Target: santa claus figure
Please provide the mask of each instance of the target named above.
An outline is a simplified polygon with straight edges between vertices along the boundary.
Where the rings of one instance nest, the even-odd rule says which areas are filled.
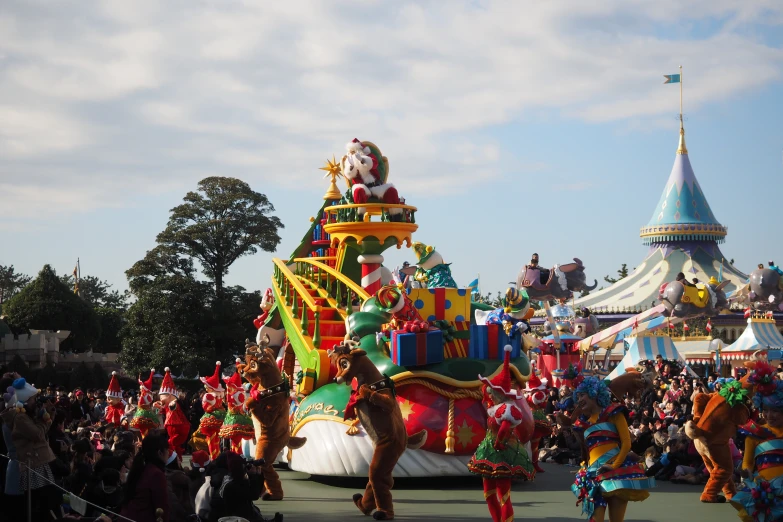
[[[539,379],[540,371],[535,369],[527,383],[525,390],[524,390],[527,402],[533,412],[534,424],[534,430],[530,441],[531,447],[531,458],[535,471],[542,474],[544,470],[539,464],[539,445],[542,438],[548,436],[551,432],[551,426],[547,419],[545,411],[547,396],[547,389],[548,379]]]
[[[254,325],[257,330],[263,326],[269,315],[269,313],[274,304],[274,299],[273,294],[271,288],[267,288],[260,304],[262,312],[253,322]]]
[[[202,406],[205,412],[201,418],[198,430],[206,439],[210,458],[214,461],[220,454],[220,442],[219,433],[226,415],[224,404],[225,389],[221,386],[220,375],[221,362],[217,360],[213,376],[200,378],[204,386],[206,392],[202,399]]]
[[[241,445],[243,440],[251,440],[255,437],[254,425],[245,405],[248,395],[242,384],[241,374],[237,367],[237,371],[230,378],[226,380],[228,413],[226,415],[222,426],[219,433],[220,439],[229,439],[231,444],[231,451],[239,454],[243,454]],[[241,359],[237,358],[235,364],[242,364]]]
[[[155,371],[153,367],[150,371],[148,379],[142,382],[139,375],[138,381],[140,385],[138,403],[133,418],[130,423],[131,429],[139,431],[143,439],[149,431],[159,428],[160,422],[157,411],[153,405],[154,400],[152,388]]]
[[[342,173],[351,184],[354,204],[368,203],[370,197],[376,197],[381,203],[394,204],[399,204],[400,200],[397,190],[392,184],[385,182],[386,172],[387,167],[377,148],[369,142],[364,143],[355,138],[347,147],[347,154],[341,159],[341,167]],[[393,221],[401,221],[404,211],[400,208],[389,209],[389,213]],[[359,213],[363,215],[363,209],[359,208]]]
[[[170,373],[170,368],[166,367],[164,377],[159,392],[160,401],[157,403],[160,409],[165,415],[164,427],[169,435],[169,443],[170,449],[176,453],[181,462],[184,451],[184,446],[187,440],[190,424],[178,399],[177,395],[177,391]]]
[[[123,399],[122,391],[116,376],[117,372],[113,371],[110,383],[106,393],[106,398],[108,402],[105,412],[105,419],[108,424],[118,427],[121,425],[122,419],[125,414],[126,405]]]

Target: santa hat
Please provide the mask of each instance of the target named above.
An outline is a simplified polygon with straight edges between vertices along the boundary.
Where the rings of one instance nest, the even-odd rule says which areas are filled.
[[[206,451],[200,450],[192,453],[191,458],[191,468],[197,469],[201,472],[205,472],[205,468],[211,461],[209,455]]]
[[[478,376],[479,380],[491,388],[502,393],[508,397],[515,399],[521,399],[522,395],[517,391],[511,389],[511,383],[510,362],[512,349],[511,345],[506,345],[504,348],[504,361],[500,372],[491,380],[480,375]]]
[[[532,372],[532,373],[526,385],[525,391],[543,390],[547,389],[548,380],[546,378],[542,379],[539,378],[538,372]]]
[[[385,312],[392,314],[400,311],[403,307],[405,303],[404,299],[402,295],[402,290],[395,285],[389,285],[380,288],[376,294],[376,300],[380,308]]]
[[[224,392],[220,379],[220,374],[221,362],[217,361],[213,375],[208,377],[200,377],[201,382],[207,387],[218,392]]]
[[[273,304],[274,297],[273,296],[272,289],[268,287],[265,291],[264,295],[261,302],[261,306],[262,308],[267,304]]]
[[[117,376],[117,372],[113,370],[111,380],[106,393],[106,397],[109,399],[123,399],[122,390],[118,381]]]
[[[232,374],[229,378],[224,380],[229,391],[233,390],[242,389],[242,381],[241,374],[238,367],[237,371]],[[241,364],[241,359],[237,358],[235,364]]]
[[[147,391],[152,392],[154,374],[156,369],[152,368],[148,378],[145,382],[141,380],[141,376],[138,377],[138,381],[141,387]]]
[[[176,395],[176,387],[172,379],[169,366],[164,369],[165,374],[159,390],[159,395]]]

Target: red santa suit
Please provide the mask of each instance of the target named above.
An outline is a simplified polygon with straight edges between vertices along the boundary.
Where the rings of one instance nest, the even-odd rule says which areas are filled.
[[[352,196],[355,204],[367,203],[370,197],[375,197],[383,203],[394,204],[399,204],[400,200],[397,190],[392,184],[384,182],[379,170],[381,158],[369,146],[376,147],[369,143],[363,143],[355,138],[347,147],[347,154],[341,159],[341,167],[342,173],[352,186]],[[393,221],[402,219],[402,208],[393,208],[388,210]],[[360,208],[360,213],[365,212]]]
[[[217,459],[220,454],[220,440],[219,433],[226,415],[226,411],[223,398],[225,391],[220,381],[220,374],[221,362],[217,360],[215,371],[212,376],[200,379],[204,385],[206,392],[202,399],[202,405],[205,412],[201,418],[198,431],[206,438],[211,460]]]
[[[165,373],[159,392],[165,415],[164,426],[169,436],[169,444],[171,449],[177,453],[179,460],[184,453],[184,446],[187,441],[187,437],[189,432],[190,424],[182,408],[177,399],[176,388],[171,377],[170,370],[167,366]]]
[[[218,436],[222,439],[229,439],[231,444],[231,450],[236,453],[242,454],[242,449],[241,444],[243,440],[249,440],[254,438],[255,434],[254,425],[245,405],[248,395],[243,387],[240,373],[238,367],[237,370],[230,378],[226,380],[228,412],[225,417]],[[241,360],[237,357],[236,364],[240,364]]]
[[[117,372],[113,371],[110,383],[106,393],[106,397],[108,402],[105,412],[105,419],[107,423],[116,427],[120,427],[122,418],[125,414],[126,403],[123,400],[122,391],[116,376]]]
[[[528,404],[533,412],[534,424],[534,429],[532,437],[530,441],[531,447],[531,459],[536,472],[543,474],[544,470],[539,464],[539,445],[542,438],[548,436],[551,432],[551,426],[546,417],[545,408],[547,396],[547,379],[541,380],[534,371],[527,383],[525,390],[525,394]]]

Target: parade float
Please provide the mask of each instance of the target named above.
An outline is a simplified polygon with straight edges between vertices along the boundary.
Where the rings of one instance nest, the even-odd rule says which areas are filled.
[[[266,296],[262,314],[256,321],[258,336],[279,350],[279,365],[291,379],[296,396],[291,416],[291,435],[308,438],[306,446],[282,455],[292,469],[316,475],[366,476],[373,452],[372,442],[359,422],[343,420],[352,387],[333,383],[336,372],[331,366],[328,352],[348,338],[356,341],[381,373],[392,381],[409,436],[426,430],[426,442],[420,449],[405,451],[393,473],[396,477],[468,475],[467,463],[486,433],[486,413],[481,403],[480,374],[490,379],[502,369],[505,345],[512,345],[510,372],[517,386],[523,389],[532,369],[526,351],[539,343],[525,333],[529,303],[525,292],[517,293],[499,309],[471,301],[470,289],[456,287],[447,264],[435,247],[411,241],[417,229],[415,207],[406,204],[389,180],[389,162],[374,143],[353,140],[341,160],[328,161],[324,169],[331,183],[300,244],[287,260],[275,259],[270,296]],[[421,287],[408,292],[391,280],[391,272],[383,266],[383,252],[390,248],[412,247],[418,259],[415,276]],[[343,194],[336,185],[342,177],[348,188]]]

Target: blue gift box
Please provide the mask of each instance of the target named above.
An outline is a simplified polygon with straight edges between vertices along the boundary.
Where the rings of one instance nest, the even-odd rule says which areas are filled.
[[[507,344],[512,346],[511,359],[521,356],[522,340],[520,335],[515,335],[512,339],[507,335],[501,325],[492,324],[486,325],[480,325],[472,324],[470,329],[471,337],[469,347],[469,357],[477,359],[503,359],[504,355],[504,348]]]
[[[444,358],[443,333],[438,329],[430,329],[429,331],[416,333],[407,333],[400,330],[392,332],[390,351],[392,361],[399,366],[422,366],[442,362]]]

